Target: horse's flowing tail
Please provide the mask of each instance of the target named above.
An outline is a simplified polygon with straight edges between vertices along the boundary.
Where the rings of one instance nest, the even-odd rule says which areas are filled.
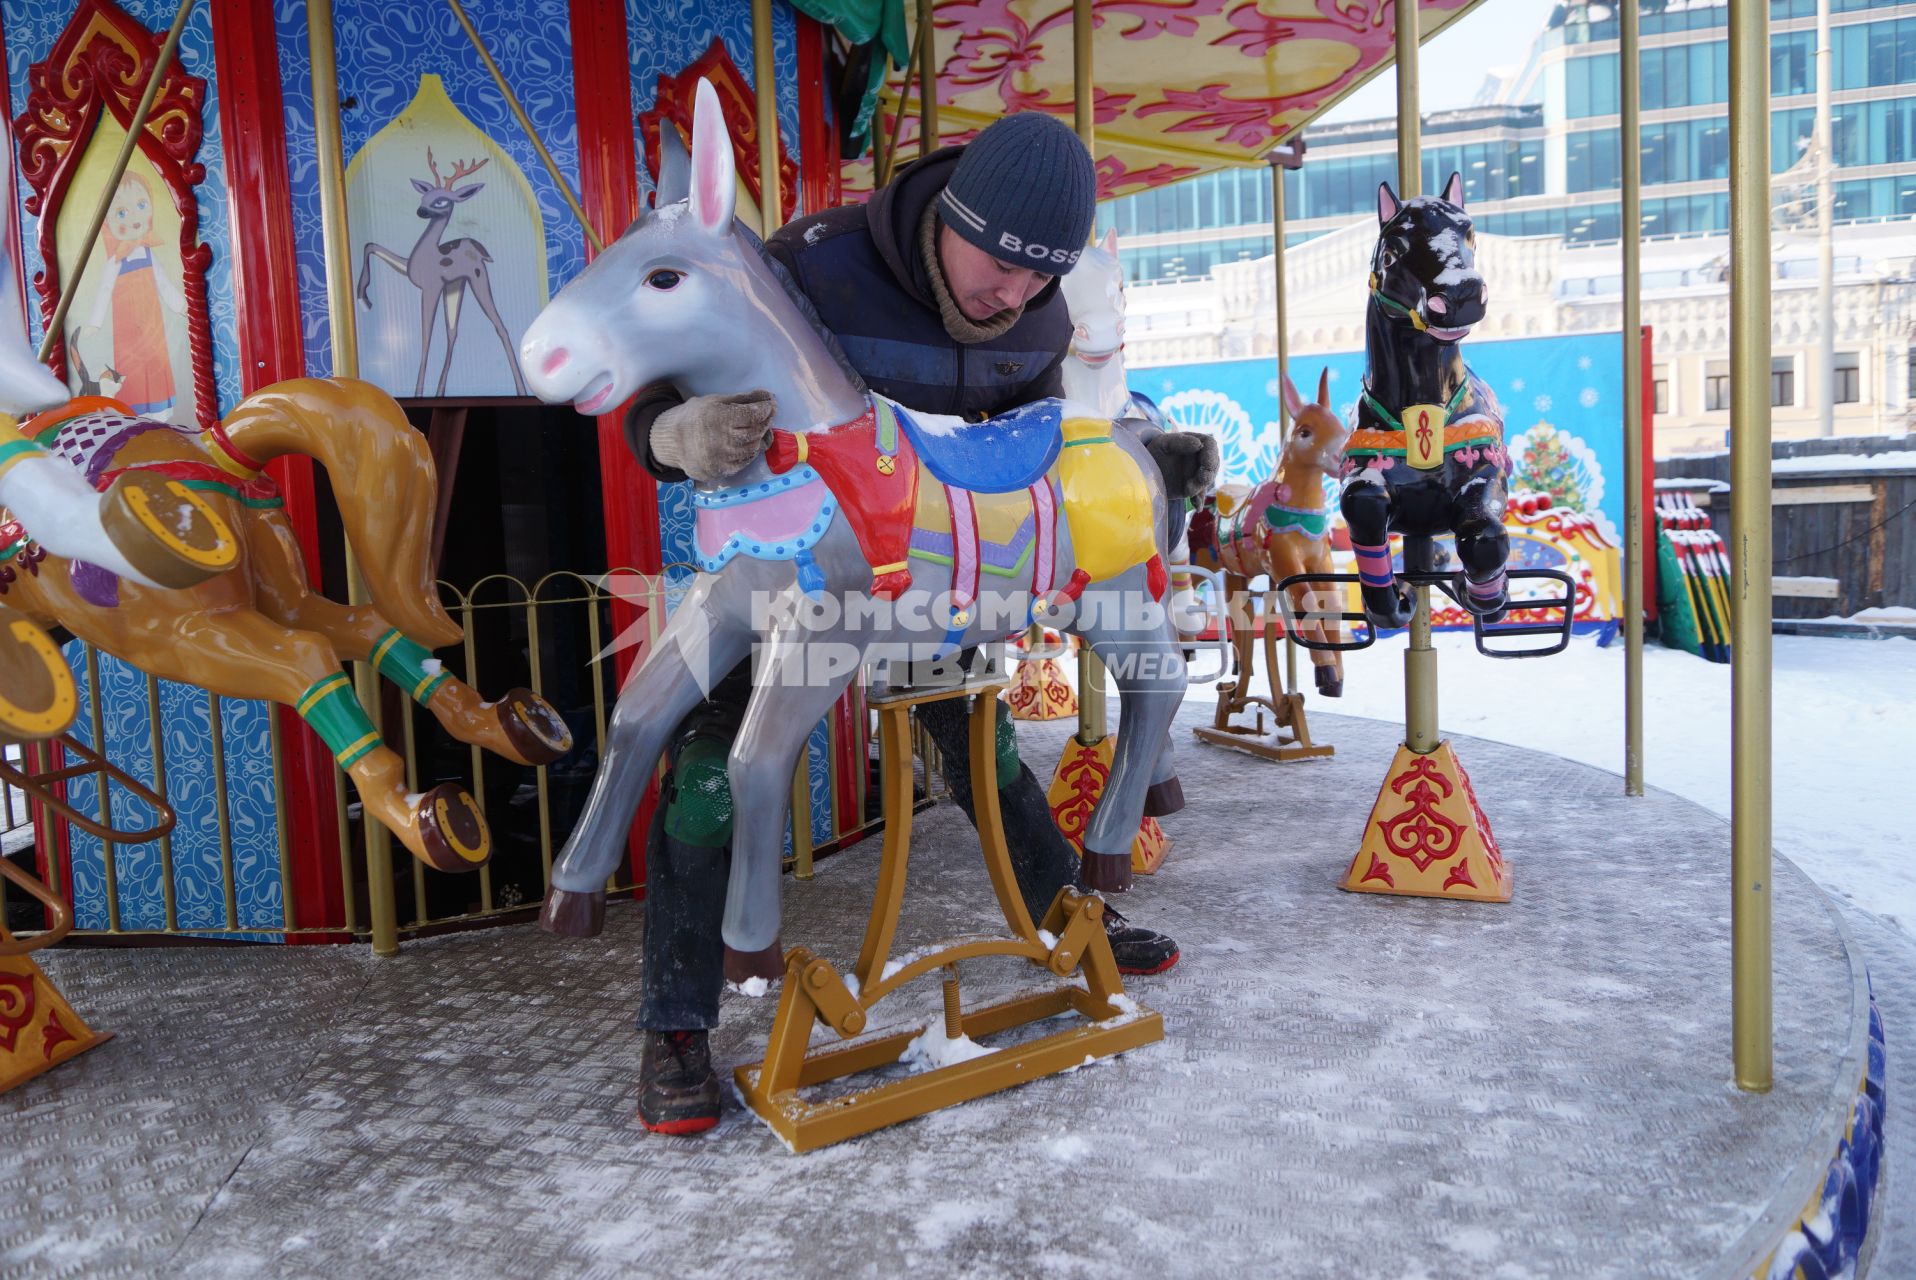
[[[440,604],[430,565],[431,531],[436,508],[436,475],[427,444],[388,394],[366,381],[337,378],[289,380],[275,384],[242,400],[205,443],[229,469],[257,471],[265,462],[290,453],[314,458],[325,468],[374,606],[403,634],[433,649],[456,643],[463,633]]]

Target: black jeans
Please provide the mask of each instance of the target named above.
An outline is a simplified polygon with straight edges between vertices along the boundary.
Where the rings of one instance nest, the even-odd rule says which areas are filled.
[[[664,829],[665,803],[656,808],[647,839],[645,912],[639,1028],[657,1030],[709,1029],[717,1025],[724,955],[720,931],[731,849],[698,847],[668,836]],[[1014,872],[1028,911],[1039,921],[1061,887],[1076,883],[1080,860],[1053,823],[1043,787],[1022,762],[1015,777],[1001,781],[1000,806]],[[969,765],[968,713],[965,700],[954,699],[921,705],[916,712],[944,759],[944,775],[957,803],[975,824]],[[715,688],[711,699],[689,714],[674,737],[667,758],[675,764],[679,750],[696,736],[713,736],[729,743],[740,723],[751,691],[748,664],[743,664]]]

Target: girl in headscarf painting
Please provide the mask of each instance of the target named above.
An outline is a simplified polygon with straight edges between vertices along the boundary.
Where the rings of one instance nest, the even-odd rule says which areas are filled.
[[[165,313],[184,315],[185,296],[156,260],[154,251],[158,244],[152,193],[145,179],[129,171],[121,180],[100,239],[107,262],[86,328],[98,331],[111,318],[111,367],[101,372],[102,391],[122,401],[139,414],[163,418],[175,405],[175,390]],[[109,385],[109,375],[117,375],[117,387]]]

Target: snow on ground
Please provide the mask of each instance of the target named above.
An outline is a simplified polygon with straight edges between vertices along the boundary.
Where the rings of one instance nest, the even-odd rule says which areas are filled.
[[[1916,645],[1916,641],[1780,636],[1773,637],[1773,829],[1775,846],[1836,897],[1916,935]],[[1624,650],[1620,639],[1605,649],[1580,636],[1564,654],[1537,660],[1494,660],[1477,654],[1467,633],[1439,633],[1440,721],[1443,730],[1535,749],[1621,773],[1624,761]],[[1644,780],[1728,817],[1731,803],[1730,667],[1646,642]],[[1402,637],[1345,656],[1345,695],[1336,701],[1309,694],[1308,711],[1402,721]],[[1210,703],[1216,695],[1209,683],[1194,685],[1186,697]],[[1308,655],[1299,652],[1302,683],[1310,691]]]

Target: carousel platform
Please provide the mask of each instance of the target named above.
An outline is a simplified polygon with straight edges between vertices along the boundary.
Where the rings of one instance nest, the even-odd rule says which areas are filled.
[[[613,906],[603,939],[562,942],[525,926],[435,939],[378,962],[362,948],[60,949],[44,960],[74,1006],[115,1040],[0,1098],[0,1272],[9,1275],[773,1275],[1748,1276],[1815,1207],[1870,1076],[1872,988],[1891,1024],[1916,1013],[1916,946],[1886,925],[1858,939],[1810,881],[1780,859],[1775,876],[1776,1088],[1758,1097],[1730,1086],[1728,827],[1698,807],[1663,793],[1628,802],[1611,774],[1468,738],[1457,742],[1517,879],[1514,902],[1501,906],[1342,894],[1336,889],[1397,736],[1390,725],[1313,715],[1335,759],[1280,767],[1190,740],[1209,709],[1190,704],[1179,722],[1187,811],[1166,821],[1176,846],[1122,908],[1182,940],[1183,963],[1130,989],[1166,1019],[1165,1042],[800,1157],[730,1098],[724,1124],[698,1140],[650,1137],[633,1120],[639,908]],[[900,948],[989,922],[994,909],[963,817],[944,805],[920,816]],[[855,950],[877,858],[875,843],[819,864],[816,880],[786,884],[786,938],[845,962]],[[1910,1274],[1908,1193],[1886,1180],[1872,1200],[1876,1231],[1843,1247],[1884,1274]],[[759,1056],[776,1002],[730,995],[714,1048],[722,1072]],[[1025,973],[982,965],[966,975],[967,1000],[1012,993]],[[928,983],[879,1021],[937,1018],[937,987]],[[1049,762],[1066,729],[1026,726],[1026,758]],[[1892,1109],[1888,1147],[1912,1128]]]

